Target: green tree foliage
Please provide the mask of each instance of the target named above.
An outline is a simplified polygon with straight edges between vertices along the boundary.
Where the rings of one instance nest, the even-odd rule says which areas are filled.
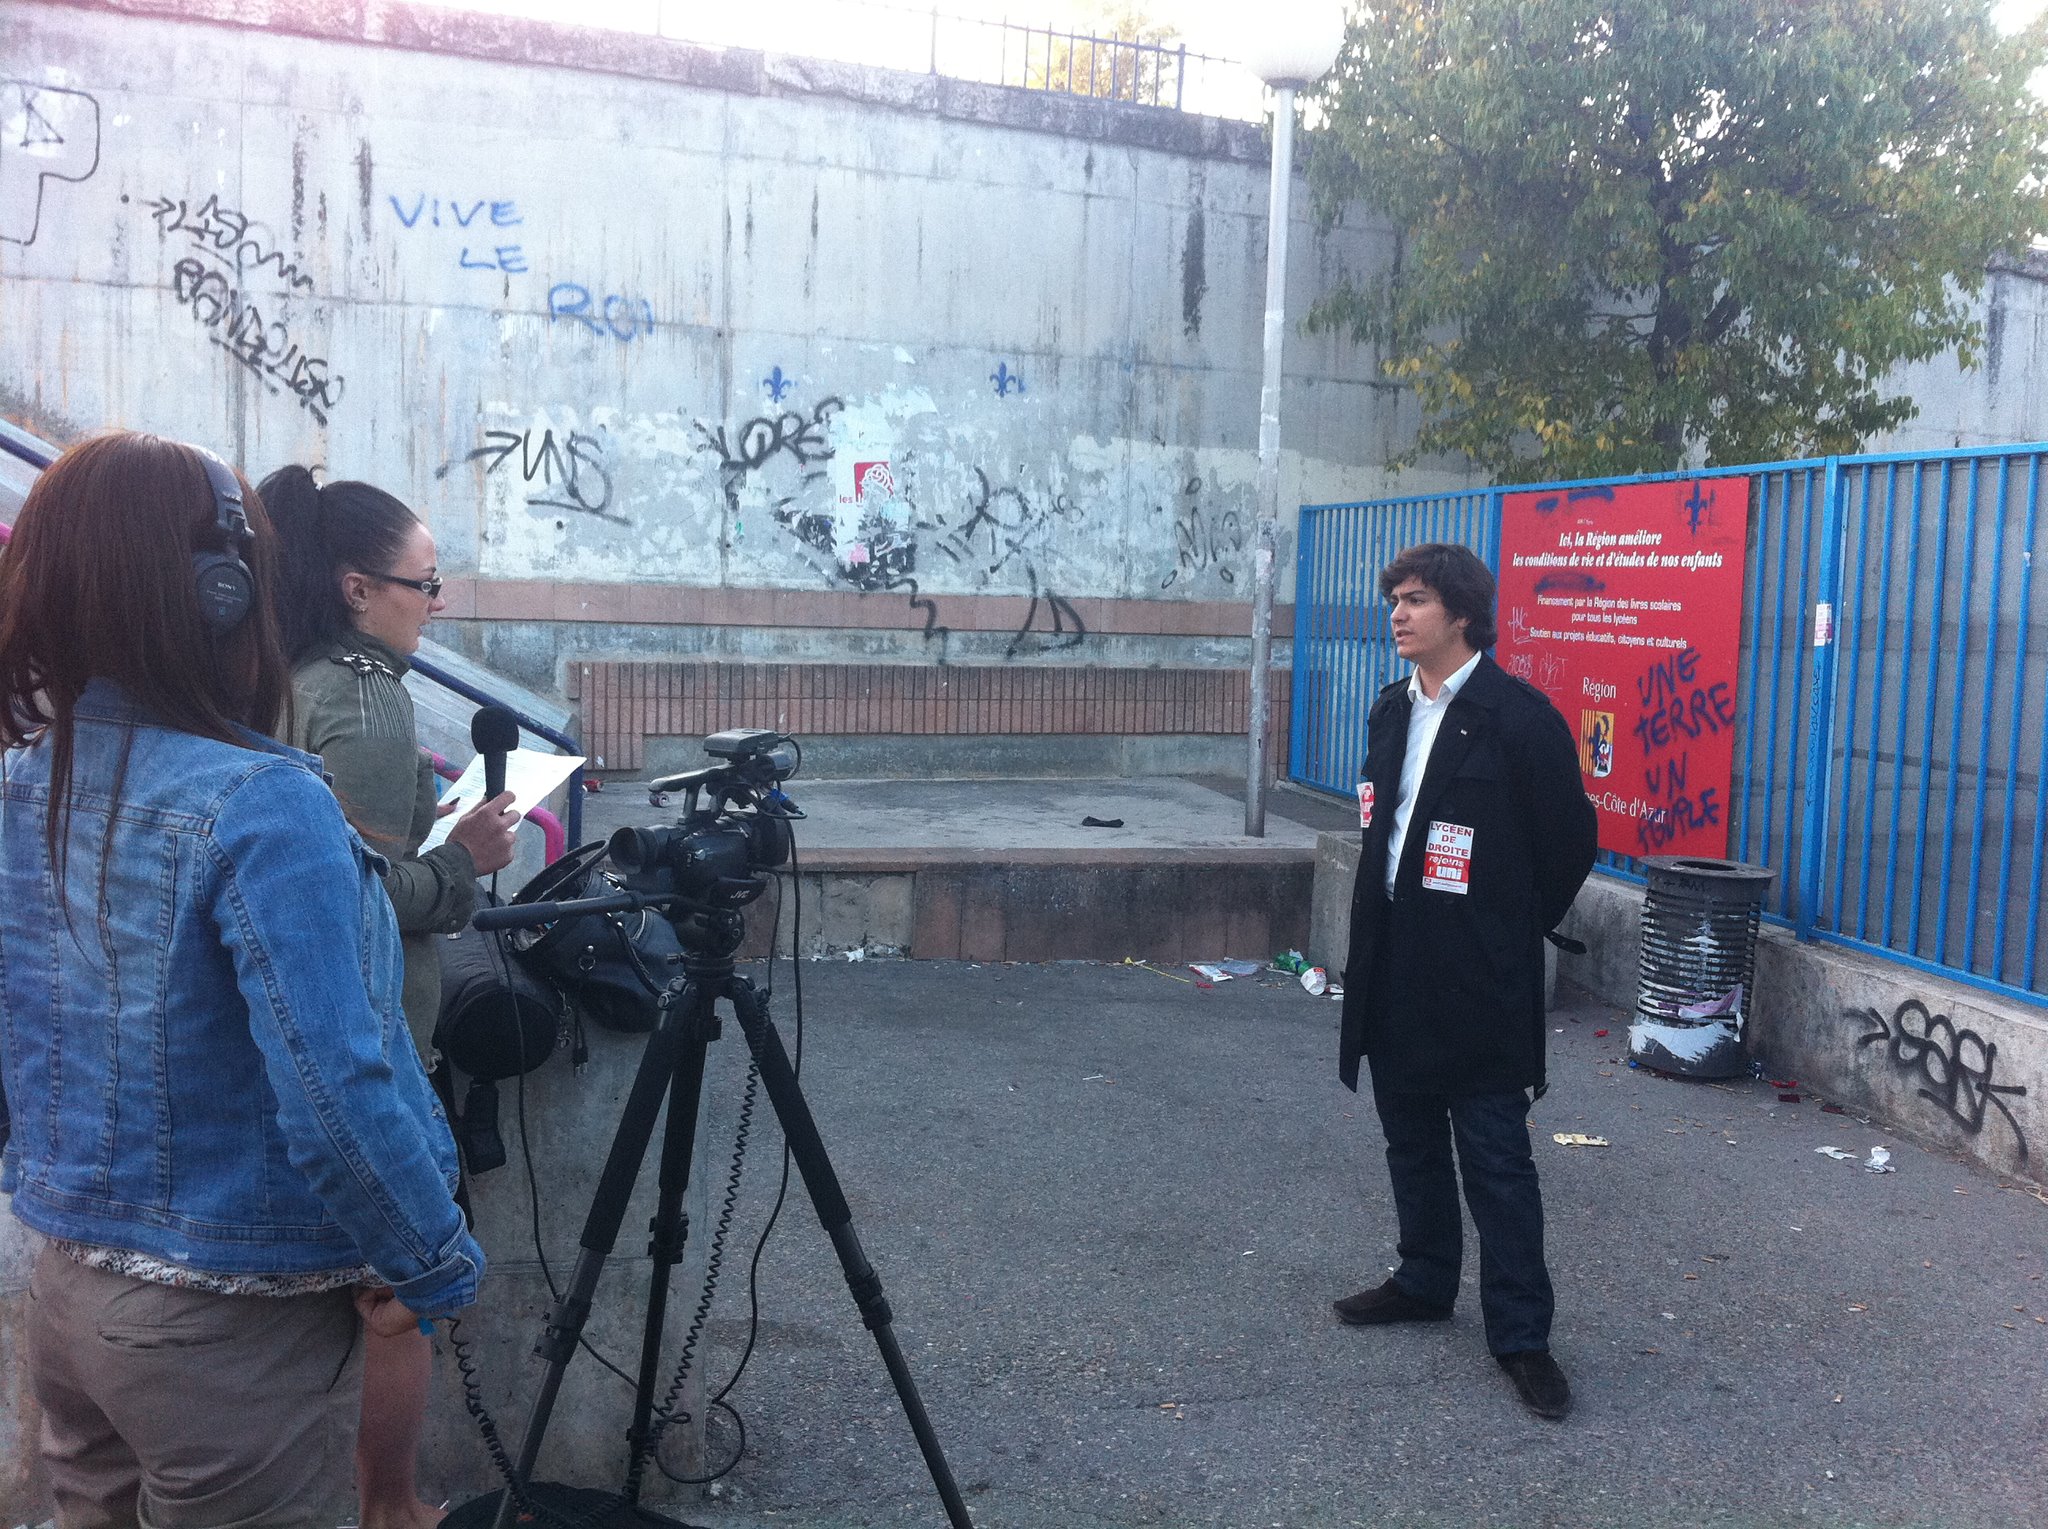
[[[2048,113],[2027,83],[2048,54],[2048,21],[2002,38],[1978,0],[1371,0],[1354,16],[1341,62],[1312,95],[1309,172],[1326,223],[1353,206],[1386,215],[1400,234],[1390,274],[1341,284],[1318,301],[1308,321],[1378,346],[1386,373],[1417,390],[1426,422],[1410,456],[1460,451],[1508,481],[1673,470],[1694,457],[1724,464],[1848,450],[1913,416],[1911,401],[1878,396],[1887,369],[1954,348],[1972,365],[1980,336],[1971,305],[1994,253],[2022,248],[2043,225]]]

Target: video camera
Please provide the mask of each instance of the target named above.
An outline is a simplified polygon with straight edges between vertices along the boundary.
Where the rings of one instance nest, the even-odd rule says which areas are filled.
[[[779,788],[800,766],[801,750],[792,738],[771,731],[735,729],[706,738],[704,749],[720,763],[650,781],[650,799],[658,805],[681,792],[684,808],[674,824],[621,828],[606,841],[581,846],[537,876],[505,907],[480,910],[473,921],[478,930],[517,929],[534,932],[514,938],[515,953],[574,989],[591,973],[591,926],[619,912],[657,910],[673,930],[682,951],[719,957],[736,950],[744,933],[738,910],[757,899],[769,884],[769,872],[789,861],[792,842],[789,824],[803,814]],[[565,966],[561,955],[576,952]]]
[[[658,805],[677,792],[685,793],[683,812],[676,825],[620,829],[612,835],[607,849],[627,889],[703,909],[740,907],[756,899],[768,884],[763,873],[785,864],[791,849],[790,820],[800,815],[778,786],[798,769],[801,752],[790,738],[767,731],[736,729],[715,734],[703,741],[705,752],[726,762],[650,781],[649,795]]]

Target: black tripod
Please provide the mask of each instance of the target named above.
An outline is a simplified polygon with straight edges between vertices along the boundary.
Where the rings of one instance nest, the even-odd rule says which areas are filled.
[[[467,1502],[447,1516],[446,1529],[487,1524],[504,1529],[523,1508],[576,1523],[675,1524],[638,1506],[642,1470],[656,1440],[655,1399],[671,1270],[680,1261],[688,1227],[681,1208],[689,1179],[708,1045],[723,1032],[715,1002],[725,998],[738,1019],[809,1197],[836,1251],[863,1323],[872,1332],[953,1529],[970,1529],[970,1519],[892,1330],[890,1307],[850,1225],[852,1216],[763,995],[733,969],[743,928],[738,912],[709,913],[692,937],[717,953],[686,952],[683,975],[658,992],[661,1018],[646,1044],[580,1238],[580,1252],[569,1288],[556,1302],[535,1351],[548,1365],[526,1427],[509,1488]],[[665,1095],[668,1105],[650,1247],[652,1274],[629,1443],[630,1461],[622,1502],[586,1491],[532,1483],[531,1477],[567,1364],[577,1348],[602,1268],[615,1243]],[[627,893],[588,901],[611,908],[644,901]]]

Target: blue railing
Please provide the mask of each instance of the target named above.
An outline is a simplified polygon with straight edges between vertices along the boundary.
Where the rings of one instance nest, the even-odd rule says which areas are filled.
[[[1387,608],[1376,588],[1377,573],[1404,547],[1431,540],[1470,546],[1491,564],[1497,562],[1500,496],[1492,489],[1367,502],[1303,507],[1300,515],[1289,757],[1293,780],[1349,797],[1364,759],[1366,716],[1377,690],[1406,672],[1393,648],[1386,621]]]
[[[1746,558],[1729,856],[1777,870],[1769,915],[1799,931],[2037,1002],[2048,996],[2048,932],[2043,926],[2048,827],[2041,787],[2048,773],[2047,584],[2033,575],[2048,546],[2041,501],[2048,443],[1997,448],[1782,462],[1678,476],[1750,476],[1751,524]],[[1300,784],[1348,796],[1364,756],[1364,716],[1377,687],[1403,672],[1386,636],[1386,607],[1374,587],[1377,571],[1401,547],[1425,540],[1461,541],[1496,565],[1502,488],[1301,510],[1290,769]],[[1640,862],[1603,851],[1607,871],[1636,878]]]

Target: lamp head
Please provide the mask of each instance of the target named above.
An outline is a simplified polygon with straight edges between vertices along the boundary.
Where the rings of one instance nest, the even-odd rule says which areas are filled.
[[[1245,30],[1234,55],[1271,87],[1307,87],[1334,66],[1345,37],[1346,6],[1343,0],[1268,0],[1255,8],[1246,8],[1246,14],[1256,14],[1257,24]]]

